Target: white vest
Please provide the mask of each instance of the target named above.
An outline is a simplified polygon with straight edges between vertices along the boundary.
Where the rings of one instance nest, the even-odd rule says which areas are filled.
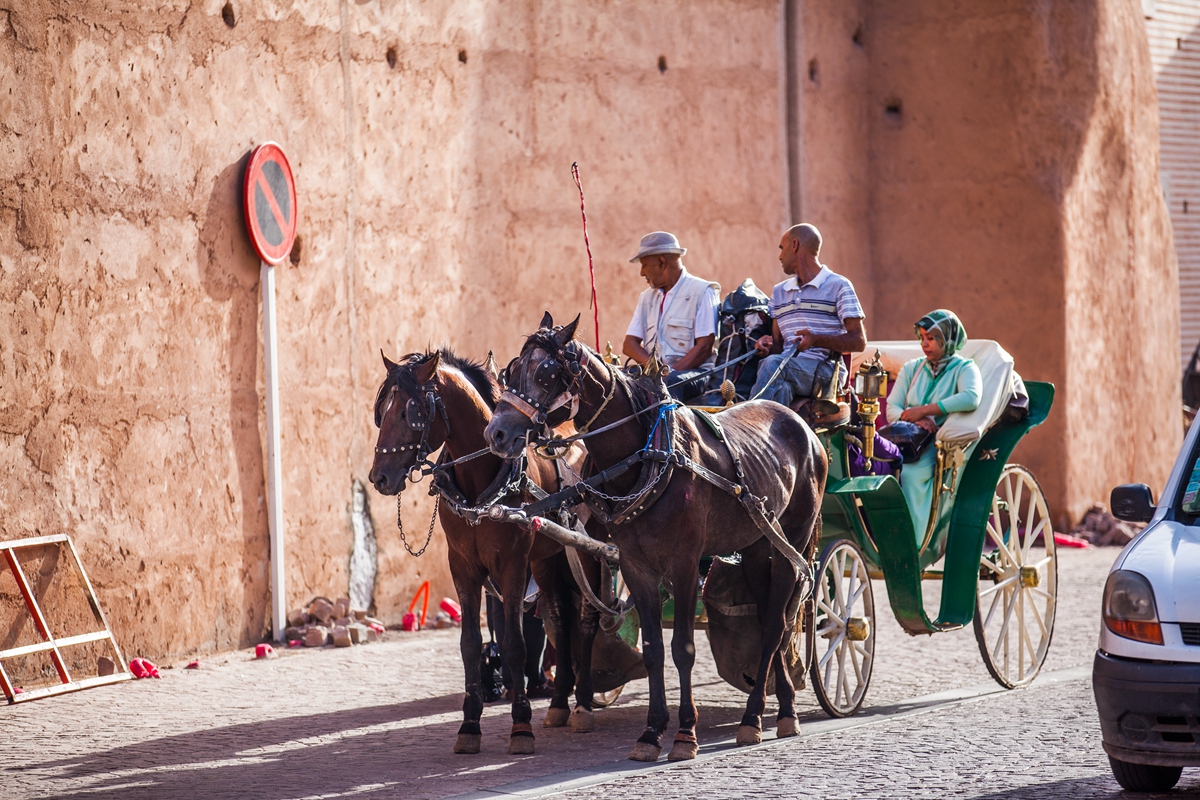
[[[661,326],[659,316],[660,291],[652,286],[644,290],[639,299],[640,309],[645,326],[644,349],[652,355],[656,354],[671,367],[696,345],[694,326],[698,306],[709,287],[714,288],[720,298],[720,284],[685,273],[672,289],[666,300],[662,315]],[[715,364],[716,356],[715,352],[700,366],[711,366]]]

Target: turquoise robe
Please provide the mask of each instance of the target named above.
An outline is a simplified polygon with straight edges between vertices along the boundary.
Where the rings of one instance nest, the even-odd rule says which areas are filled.
[[[926,358],[920,358],[909,361],[902,367],[888,396],[887,417],[889,422],[899,420],[902,410],[935,402],[943,413],[934,417],[939,429],[950,413],[974,411],[981,401],[982,381],[978,367],[972,360],[954,355],[935,378]],[[901,476],[901,487],[908,504],[918,546],[923,540],[929,520],[934,495],[933,486],[936,469],[936,446],[930,445],[916,462],[903,465]]]

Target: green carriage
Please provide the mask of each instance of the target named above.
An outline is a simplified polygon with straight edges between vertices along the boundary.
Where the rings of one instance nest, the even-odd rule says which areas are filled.
[[[793,678],[798,684],[810,679],[819,702],[830,716],[847,717],[860,709],[871,681],[878,618],[871,579],[883,579],[895,619],[910,635],[929,634],[972,626],[988,672],[1003,686],[1013,688],[1029,684],[1043,665],[1052,636],[1057,592],[1057,564],[1052,525],[1043,492],[1031,471],[1007,459],[1026,432],[1044,421],[1053,402],[1054,386],[1044,382],[1023,382],[1013,369],[1013,359],[994,341],[972,339],[962,351],[980,367],[984,395],[977,411],[952,415],[938,432],[935,489],[927,529],[916,531],[898,479],[890,475],[850,475],[851,448],[873,438],[873,427],[836,426],[816,429],[829,458],[813,596],[797,614],[792,639]],[[697,615],[708,632],[722,678],[736,687],[750,691],[740,661],[758,653],[739,639],[754,639],[755,619],[727,617],[723,628],[715,623],[717,610],[737,603],[738,583],[722,574],[721,602],[713,602],[711,570]],[[905,361],[923,356],[916,342],[878,342],[867,348],[877,366],[873,375],[896,372]],[[925,586],[939,580],[942,594],[936,616],[926,612]],[[867,391],[858,394],[867,418],[878,405]],[[866,375],[863,354],[854,363],[855,372]],[[674,616],[669,598],[663,613],[666,622]],[[875,394],[887,393],[876,379]],[[1014,398],[1027,398],[1027,403],[1013,404]]]

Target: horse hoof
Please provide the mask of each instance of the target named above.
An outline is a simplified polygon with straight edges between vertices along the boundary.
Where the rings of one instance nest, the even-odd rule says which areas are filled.
[[[479,754],[481,746],[481,734],[458,734],[454,748],[454,753],[459,754]]]
[[[526,755],[534,753],[534,737],[527,735],[511,735],[508,750],[508,754],[513,755]]]
[[[642,742],[637,742],[628,757],[629,760],[644,762],[654,762],[658,759],[662,748]]]
[[[736,744],[740,746],[762,743],[761,729],[746,725],[741,725],[738,729]]]
[[[570,717],[572,731],[578,733],[591,732],[595,730],[594,717],[593,712],[578,705]]]
[[[696,758],[698,753],[698,743],[694,741],[677,741],[674,744],[668,756],[668,760],[673,762],[677,761],[692,760]]]
[[[785,738],[797,736],[799,731],[797,721],[794,717],[782,717],[777,720],[776,734],[777,738]]]
[[[550,728],[564,727],[571,716],[571,711],[567,708],[556,708],[552,707],[547,710],[546,715],[542,723],[543,727]]]

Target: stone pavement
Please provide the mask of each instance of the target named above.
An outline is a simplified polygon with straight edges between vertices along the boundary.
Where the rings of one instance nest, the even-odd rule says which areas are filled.
[[[346,649],[283,651],[275,660],[255,661],[247,650],[204,659],[200,670],[163,669],[163,676],[0,709],[0,798],[275,798],[536,796],[567,789],[569,797],[693,797],[697,795],[787,797],[1109,797],[1119,794],[1101,748],[1087,669],[1096,641],[1101,587],[1116,550],[1061,551],[1060,598],[1055,637],[1043,674],[1028,691],[998,692],[982,664],[971,630],[910,639],[888,617],[882,582],[873,584],[881,613],[874,678],[862,714],[846,722],[827,719],[808,690],[800,694],[802,738],[767,742],[753,749],[722,746],[735,732],[746,697],[718,679],[705,641],[698,641],[696,692],[700,710],[701,759],[691,764],[640,766],[624,759],[645,721],[646,682],[630,684],[613,708],[597,712],[598,731],[589,735],[536,728],[537,754],[520,757],[507,756],[508,707],[496,703],[485,710],[483,754],[457,757],[450,752],[460,717],[462,679],[455,631],[388,634],[381,643]],[[1200,770],[1186,772],[1174,796],[1200,796]],[[954,700],[932,698],[926,708],[904,704],[909,700],[966,687]],[[548,701],[535,701],[536,724]]]

